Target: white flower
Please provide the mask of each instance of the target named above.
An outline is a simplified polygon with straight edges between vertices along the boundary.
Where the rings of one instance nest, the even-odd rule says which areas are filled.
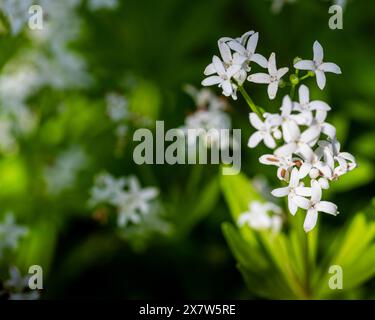
[[[110,93],[106,96],[107,108],[107,112],[111,120],[115,122],[118,122],[126,119],[129,114],[128,107],[128,101],[121,95],[114,93]]]
[[[298,206],[308,211],[304,222],[304,228],[305,232],[311,231],[315,226],[317,222],[318,214],[320,212],[324,212],[335,216],[338,214],[337,207],[334,203],[326,201],[321,201],[322,193],[321,187],[319,183],[315,179],[311,183],[311,199],[302,198],[298,199]]]
[[[197,108],[200,109],[205,109],[213,111],[225,111],[228,107],[228,103],[226,99],[222,97],[218,97],[212,90],[206,88],[198,89],[191,85],[186,85],[184,88],[187,93],[193,98]]]
[[[327,116],[327,111],[323,110],[317,110],[316,113],[315,117],[312,121],[311,123],[311,127],[314,127],[320,130],[323,134],[327,135],[330,139],[334,139],[336,136],[336,128],[332,125],[326,122],[325,121],[325,120]]]
[[[311,111],[317,110],[326,111],[330,111],[331,109],[328,104],[323,101],[318,100],[310,101],[310,96],[308,87],[302,84],[299,88],[299,103],[295,102],[293,106],[293,111],[300,111],[298,112]]]
[[[302,70],[309,70],[314,72],[316,76],[317,83],[319,88],[324,89],[326,81],[325,72],[331,72],[337,74],[341,74],[341,69],[335,63],[327,62],[323,62],[323,49],[319,42],[315,41],[313,45],[313,51],[314,55],[313,60],[300,60],[293,66],[297,69]]]
[[[111,175],[107,173],[100,173],[95,179],[95,183],[90,192],[91,196],[89,201],[89,205],[93,207],[99,204],[108,203],[112,205],[117,205],[116,199],[117,195],[123,192],[126,182],[125,178],[116,178]]]
[[[311,189],[303,186],[303,184],[299,182],[298,169],[294,167],[290,175],[289,186],[275,189],[271,192],[273,196],[277,197],[281,197],[288,196],[288,207],[291,214],[294,215],[297,211],[298,207],[300,207],[299,203],[304,200],[300,198],[304,199],[303,196],[311,196]]]
[[[147,215],[151,209],[151,201],[155,199],[158,194],[158,189],[153,187],[141,188],[139,181],[134,175],[127,178],[119,178],[117,179],[107,173],[103,173],[96,178],[95,184],[91,191],[91,197],[89,201],[89,205],[94,206],[101,204],[109,204],[117,209],[118,216],[117,223],[119,227],[124,227],[130,222],[137,224],[141,222],[143,215]]]
[[[256,230],[271,230],[276,233],[279,232],[282,226],[282,220],[280,216],[281,212],[281,208],[270,202],[263,203],[258,201],[253,201],[249,203],[249,210],[243,213],[239,216],[238,221],[239,226],[243,226],[246,224],[250,227]],[[272,212],[272,215],[268,214]]]
[[[278,69],[277,70],[276,63],[275,53],[272,53],[268,61],[268,74],[264,73],[256,73],[249,76],[248,80],[255,83],[259,83],[268,84],[268,95],[270,99],[274,99],[276,96],[280,79],[290,70],[286,67]]]
[[[26,227],[20,226],[15,223],[14,215],[11,213],[7,213],[4,222],[0,224],[0,258],[2,257],[6,249],[16,249],[18,245],[19,240],[23,237],[28,233],[28,229]]]
[[[289,180],[289,173],[294,166],[295,166],[295,162],[293,161],[291,157],[286,157],[278,155],[271,154],[268,154],[264,155],[259,158],[259,162],[266,165],[273,165],[278,167],[277,173],[277,177],[281,180]]]
[[[300,148],[306,145],[311,146],[315,145],[320,134],[320,128],[316,126],[315,126],[307,128],[304,132],[303,131],[300,135],[295,141],[288,143],[287,143],[280,147],[275,150],[275,154],[277,155],[286,157],[290,156],[294,153],[298,153],[300,150]]]
[[[184,130],[192,129],[203,130],[200,136],[203,140],[205,147],[209,148],[214,146],[219,148],[224,149],[228,148],[230,143],[229,136],[221,134],[222,129],[231,129],[231,120],[229,116],[224,112],[219,110],[198,110],[186,118],[185,123]],[[190,142],[192,147],[196,147],[196,140]]]
[[[298,126],[299,125],[305,124],[306,120],[304,116],[300,114],[292,114],[293,103],[287,94],[283,99],[282,105],[280,109],[281,111],[281,115],[277,114],[266,114],[266,120],[273,126],[279,127],[281,124],[283,135],[285,142],[290,142],[295,141],[299,138],[300,134],[300,130]]]
[[[33,4],[31,0],[2,0],[0,10],[4,12],[8,19],[12,34],[16,35],[22,31],[22,29],[26,24],[29,18],[28,11],[29,7]]]
[[[318,144],[322,148],[324,155],[325,161],[329,167],[333,170],[333,178],[336,178],[352,170],[357,167],[356,161],[354,156],[347,152],[340,152],[340,143],[334,138],[327,141],[319,141]],[[335,168],[335,161],[337,161],[339,165]]]
[[[30,275],[22,277],[18,269],[14,266],[12,266],[9,271],[10,277],[7,281],[4,282],[4,287],[5,291],[9,293],[9,300],[34,300],[39,299],[39,292],[35,290],[31,291],[28,291],[29,287],[29,283]]]
[[[274,139],[271,134],[272,130],[272,126],[267,121],[263,122],[260,120],[259,116],[255,113],[250,113],[249,117],[250,121],[250,122],[254,128],[258,130],[251,135],[248,142],[248,146],[251,148],[255,147],[263,140],[266,146],[272,149],[276,147],[276,144]]]
[[[330,178],[332,175],[332,171],[330,167],[321,160],[323,156],[323,152],[322,148],[317,148],[314,152],[308,145],[304,145],[300,148],[299,153],[303,157],[303,162],[299,169],[299,176],[301,180],[308,175],[309,175],[311,179],[317,179],[321,174],[326,178]]]
[[[263,56],[255,52],[257,45],[259,37],[259,32],[254,33],[254,30],[246,33],[239,39],[222,38],[221,41],[226,41],[231,49],[238,53],[242,56],[246,57],[246,63],[254,62],[264,68],[267,68],[267,59]],[[250,71],[249,66],[245,71]]]
[[[139,181],[136,177],[133,176],[128,178],[127,184],[128,188],[125,192],[119,193],[116,196],[114,200],[118,207],[118,224],[120,227],[125,225],[130,221],[137,224],[141,221],[141,215],[145,215],[149,213],[150,209],[150,201],[156,198],[158,194],[158,190],[152,187],[146,188],[141,188]]]
[[[204,74],[209,76],[202,81],[202,86],[209,86],[219,84],[217,85],[223,89],[223,94],[226,96],[232,96],[233,99],[237,99],[236,95],[237,85],[232,82],[231,78],[241,70],[241,64],[235,64],[231,65],[226,68],[221,60],[217,56],[213,56],[212,63],[205,68]],[[216,73],[218,75],[212,75]]]

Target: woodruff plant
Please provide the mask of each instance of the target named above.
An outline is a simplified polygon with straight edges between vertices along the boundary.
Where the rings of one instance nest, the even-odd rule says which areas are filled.
[[[277,179],[289,185],[275,189],[271,192],[274,197],[287,197],[289,211],[294,216],[299,208],[306,210],[306,217],[304,223],[304,230],[309,233],[316,225],[319,211],[337,216],[339,210],[334,203],[322,200],[322,190],[329,188],[330,183],[334,181],[357,166],[355,159],[350,153],[340,151],[340,144],[336,138],[336,129],[333,125],[326,122],[327,113],[331,110],[330,106],[322,100],[310,100],[310,95],[308,87],[300,83],[307,78],[315,76],[319,89],[324,89],[326,82],[326,73],[342,74],[340,68],[332,62],[324,62],[323,49],[318,41],[313,42],[313,60],[294,59],[295,72],[290,75],[288,82],[282,79],[289,71],[288,67],[277,68],[275,52],[271,54],[268,60],[262,55],[256,52],[259,34],[251,30],[238,38],[223,37],[217,41],[221,57],[214,55],[211,63],[205,68],[204,73],[207,77],[202,82],[203,86],[218,85],[223,91],[223,95],[237,99],[237,90],[241,93],[252,111],[250,115],[250,123],[256,130],[249,139],[248,146],[253,149],[262,141],[273,153],[262,155],[259,160],[262,164],[277,166]],[[290,93],[283,98],[279,113],[270,113],[257,106],[246,91],[244,85],[246,80],[255,83],[268,85],[267,91],[270,101],[275,98],[280,87],[285,88],[290,87]],[[246,217],[252,227],[271,225],[273,223],[264,223],[264,218],[267,217],[267,210],[259,210],[264,214],[262,219],[251,210]],[[254,63],[267,69],[267,73],[251,73]],[[293,101],[295,91],[298,86],[299,101]],[[307,71],[304,75],[300,76],[301,69]],[[247,219],[241,218],[242,222]]]

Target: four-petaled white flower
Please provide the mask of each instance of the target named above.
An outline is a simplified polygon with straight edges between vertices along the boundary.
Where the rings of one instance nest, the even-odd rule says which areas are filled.
[[[246,62],[248,63],[252,61],[264,68],[267,68],[268,63],[266,58],[261,54],[255,53],[259,37],[259,33],[252,31],[244,34],[240,39],[222,38],[221,41],[227,42],[229,47],[233,50],[238,53],[242,56],[246,58]],[[250,71],[249,66],[245,71]]]
[[[289,173],[291,170],[296,164],[292,159],[291,157],[286,157],[278,155],[272,154],[265,154],[267,155],[263,155],[259,158],[259,162],[266,165],[273,165],[278,167],[277,173],[277,177],[281,180],[289,180]]]
[[[318,181],[312,179],[311,186],[311,196],[310,200],[305,198],[301,197],[297,200],[298,206],[308,211],[307,212],[306,217],[304,223],[304,230],[307,232],[311,231],[315,226],[317,222],[318,214],[320,212],[328,213],[335,216],[338,214],[337,207],[334,203],[327,201],[321,201],[322,193],[321,187]]]
[[[212,63],[205,68],[204,74],[209,76],[202,81],[202,85],[205,86],[217,85],[223,89],[223,94],[226,96],[232,96],[233,100],[237,98],[236,95],[237,85],[231,81],[232,77],[239,72],[241,68],[241,64],[233,64],[229,66],[225,67],[223,63],[217,56],[213,56]],[[236,55],[236,59],[240,59],[240,57]],[[235,61],[239,63],[241,61]],[[212,75],[216,73],[218,75]]]
[[[251,148],[255,147],[263,140],[266,146],[272,149],[276,147],[276,143],[271,133],[272,131],[272,127],[267,121],[263,122],[261,120],[257,114],[255,113],[250,113],[249,117],[251,125],[258,130],[251,135],[248,142],[248,146]]]
[[[288,207],[291,214],[294,215],[297,211],[298,207],[300,207],[299,203],[304,200],[303,196],[311,196],[311,189],[303,186],[303,183],[300,183],[298,169],[294,167],[290,175],[289,186],[275,189],[271,192],[273,196],[278,197],[283,197],[288,196]]]
[[[325,87],[326,81],[325,72],[331,72],[337,74],[341,74],[341,70],[339,66],[334,63],[330,62],[323,62],[323,49],[321,45],[318,41],[315,41],[313,45],[313,60],[301,60],[294,64],[294,68],[301,70],[309,70],[314,72],[316,76],[317,83],[319,88],[322,89]]]
[[[317,110],[326,111],[330,111],[331,109],[328,104],[323,101],[319,100],[310,101],[310,95],[308,87],[302,84],[299,88],[299,102],[295,102],[293,105],[293,109],[294,111],[305,112]]]
[[[248,76],[248,81],[256,83],[268,84],[268,88],[267,92],[270,99],[275,99],[278,89],[279,83],[282,77],[288,72],[289,68],[285,67],[283,68],[277,69],[276,62],[275,53],[272,53],[268,61],[268,74],[264,73],[258,73],[252,74]]]

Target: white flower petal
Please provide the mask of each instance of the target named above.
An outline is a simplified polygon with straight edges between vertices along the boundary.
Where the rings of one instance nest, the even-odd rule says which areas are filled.
[[[332,125],[328,123],[324,123],[322,126],[322,132],[330,138],[333,139],[336,137],[336,128]]]
[[[318,214],[317,210],[310,208],[307,212],[304,223],[304,228],[305,232],[308,232],[312,230],[315,226],[317,222]]]
[[[246,48],[250,53],[254,53],[256,49],[258,41],[259,35],[259,33],[257,32],[255,33],[249,37]]]
[[[336,215],[338,214],[337,210],[337,206],[333,203],[328,201],[321,201],[315,205],[315,208],[320,212],[329,213],[327,214]]]
[[[288,195],[290,191],[289,187],[281,187],[283,188],[278,188],[271,191],[271,194],[276,197],[284,197]]]
[[[326,103],[322,101],[318,100],[316,100],[309,103],[310,109],[311,110],[322,110],[327,111],[331,110],[330,106]]]
[[[321,90],[325,87],[326,82],[326,78],[324,72],[318,69],[316,70],[315,71],[316,79],[318,86]]]
[[[287,67],[283,67],[285,68],[280,68],[277,72],[277,78],[280,79],[289,71],[289,68]]]
[[[273,149],[277,146],[276,145],[275,141],[270,133],[266,133],[264,136],[264,142],[267,147],[271,149]]]
[[[299,178],[302,179],[304,178],[309,174],[312,167],[311,163],[304,162],[301,166],[299,170]]]
[[[299,98],[300,104],[301,104],[305,105],[309,103],[309,90],[307,86],[303,85],[302,84],[299,88]]]
[[[290,212],[293,216],[295,215],[298,209],[298,207],[293,200],[293,197],[290,195],[288,195],[288,208]]]
[[[269,84],[270,82],[270,76],[268,74],[264,73],[254,73],[256,74],[252,74],[246,79],[251,82],[263,84]]]
[[[298,196],[307,197],[311,197],[312,191],[312,189],[308,187],[297,187],[295,188],[295,192]]]
[[[321,45],[318,41],[315,41],[313,45],[313,59],[317,65],[320,65],[322,63],[323,59],[323,49]]]
[[[249,119],[252,126],[258,130],[262,130],[264,128],[264,124],[263,123],[259,117],[256,113],[250,113],[249,115]]]
[[[297,168],[293,168],[292,172],[291,173],[289,184],[289,187],[294,188],[298,186],[299,184],[299,173]]]
[[[267,68],[268,62],[266,58],[260,54],[256,53],[254,53],[251,58],[251,62],[252,61],[256,63],[260,66],[264,68]]]
[[[268,71],[270,75],[275,75],[273,76],[277,75],[277,71],[276,62],[275,53],[271,53],[271,54],[268,61]]]
[[[202,82],[201,84],[204,86],[209,86],[221,83],[222,82],[222,78],[218,76],[212,76],[205,78]]]
[[[266,165],[274,165],[278,166],[280,162],[279,158],[272,154],[265,154],[267,155],[263,155],[259,158],[259,162]]]
[[[221,42],[219,41],[218,45],[221,56],[224,62],[228,63],[227,64],[231,63],[232,57],[231,51],[229,47],[226,43],[227,42]]]
[[[314,180],[311,183],[311,202],[315,204],[319,202],[320,201],[322,196],[322,192],[321,187],[318,181]]]
[[[301,60],[294,64],[294,68],[300,70],[309,70],[314,71],[315,69],[315,65],[313,61],[309,60]]]
[[[337,64],[329,62],[325,63],[322,63],[319,68],[323,71],[326,72],[331,72],[336,74],[340,74],[342,73],[340,68]]]
[[[315,140],[319,137],[320,133],[320,129],[318,126],[314,126],[307,129],[301,134],[300,141],[308,144],[309,143]]]
[[[217,72],[219,76],[223,76],[227,74],[226,73],[224,66],[222,62],[217,56],[213,56],[213,60],[212,61]]]
[[[301,196],[300,196],[297,195],[293,197],[293,202],[299,207],[306,210],[310,208],[310,201],[307,199]]]
[[[267,92],[270,99],[273,100],[276,96],[278,89],[278,83],[279,82],[276,81],[272,82],[268,85]]]
[[[256,147],[263,138],[262,134],[258,131],[254,133],[250,136],[248,143],[248,147],[252,148]]]
[[[204,71],[204,75],[211,75],[215,73],[216,73],[216,71],[215,67],[213,63],[210,64],[206,67]]]
[[[287,157],[292,155],[292,154],[298,147],[296,143],[289,143],[287,144],[282,146],[276,149],[274,153],[279,156]]]

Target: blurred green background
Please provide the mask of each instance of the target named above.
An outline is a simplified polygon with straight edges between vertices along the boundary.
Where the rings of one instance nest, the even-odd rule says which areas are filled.
[[[117,9],[90,10],[87,0],[80,2],[65,18],[67,30],[77,20],[79,33],[70,38],[68,49],[85,61],[84,76],[78,75],[67,81],[69,85],[59,85],[58,79],[66,73],[73,74],[68,68],[75,63],[69,60],[60,69],[52,65],[45,67],[50,73],[46,80],[27,96],[26,105],[36,117],[34,128],[26,134],[19,133],[12,113],[2,111],[16,134],[16,141],[12,148],[2,150],[0,161],[0,221],[8,211],[14,212],[17,222],[28,227],[30,232],[21,242],[16,252],[0,260],[3,276],[10,264],[16,265],[24,274],[32,263],[42,265],[45,273],[45,288],[41,298],[95,297],[154,298],[256,298],[246,288],[222,234],[221,223],[232,219],[218,186],[218,166],[160,165],[137,166],[132,160],[132,132],[142,124],[133,121],[123,142],[117,140],[114,125],[106,115],[105,95],[112,91],[121,94],[129,101],[129,108],[142,119],[148,119],[150,127],[157,120],[165,120],[167,128],[182,126],[186,116],[195,110],[194,102],[183,90],[184,85],[192,84],[199,88],[205,66],[210,62],[213,54],[218,54],[217,39],[223,36],[236,37],[251,29],[260,33],[258,51],[266,56],[276,51],[279,66],[290,66],[295,56],[311,58],[312,44],[316,39],[323,45],[327,61],[333,61],[341,67],[343,76],[328,76],[326,90],[320,91],[311,79],[311,96],[327,101],[332,108],[329,120],[336,125],[343,148],[357,157],[359,168],[335,184],[330,191],[330,199],[338,204],[343,214],[334,219],[323,220],[322,228],[335,234],[358,210],[364,210],[371,220],[375,218],[374,201],[375,115],[375,40],[375,1],[349,0],[344,11],[344,30],[331,30],[328,26],[330,1],[301,0],[285,5],[279,13],[271,12],[271,1],[190,0],[134,1],[120,0]],[[114,221],[98,222],[97,214],[86,205],[95,175],[105,170],[117,177],[135,174],[144,186],[157,186],[160,190],[161,213],[171,229],[166,235],[152,230],[124,234],[116,229]],[[38,66],[39,54],[52,54],[25,30],[14,35],[9,32],[9,23],[4,14],[0,39],[0,75],[7,74],[12,64],[18,67]],[[248,121],[248,107],[240,97],[229,110],[233,128],[242,128],[242,172],[251,177],[264,173],[275,186],[274,170],[258,163],[258,157],[265,152],[266,148],[248,149],[246,144],[251,131]],[[50,193],[45,178],[45,169],[54,165],[63,152],[75,147],[84,151],[87,159],[64,189]],[[254,100],[273,111],[279,107],[282,93],[270,104],[263,86],[248,85]],[[375,281],[371,279],[354,297],[374,298]],[[23,87],[21,79],[10,93],[17,97]],[[29,63],[30,49],[37,58]],[[3,98],[1,108],[8,108]],[[62,37],[66,30],[57,30]]]

